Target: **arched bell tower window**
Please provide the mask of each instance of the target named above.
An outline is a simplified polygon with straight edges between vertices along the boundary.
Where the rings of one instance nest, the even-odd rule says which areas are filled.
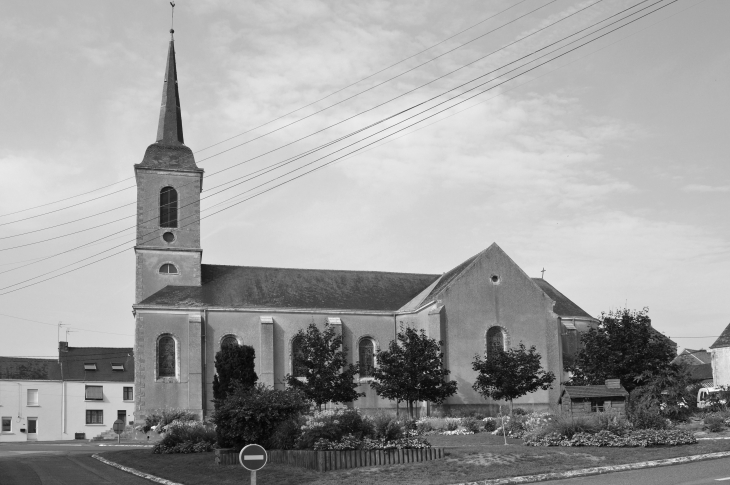
[[[360,340],[359,345],[359,349],[360,374],[360,378],[366,378],[373,377],[373,373],[375,365],[375,344],[372,338],[366,337]]]
[[[303,347],[303,339],[299,337],[295,337],[291,342],[291,351],[292,371],[292,375],[297,378],[304,377],[306,372],[306,367],[302,363],[305,357]]]
[[[159,272],[161,274],[178,274],[178,270],[174,264],[169,263],[165,263],[160,267]]]
[[[158,377],[176,377],[176,363],[177,359],[176,352],[176,343],[174,339],[171,335],[163,335],[158,339],[157,346]]]
[[[504,330],[500,327],[496,326],[488,329],[486,337],[487,357],[488,358],[492,357],[496,354],[500,352],[505,350],[505,335]]]
[[[232,335],[226,335],[221,341],[221,348],[224,348],[230,346],[238,346],[239,342],[236,336]]]
[[[178,225],[178,196],[177,191],[172,187],[168,186],[161,189],[160,194],[160,227],[176,228]]]

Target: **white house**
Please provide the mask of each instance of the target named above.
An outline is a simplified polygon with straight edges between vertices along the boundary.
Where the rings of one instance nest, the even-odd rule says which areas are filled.
[[[129,426],[133,420],[134,402],[134,360],[131,348],[68,347],[66,342],[59,342],[59,359],[48,359],[0,357],[0,442],[13,441],[91,439],[111,429],[115,420],[121,419]]]
[[[730,387],[730,323],[710,348],[711,354],[711,361],[714,387]]]

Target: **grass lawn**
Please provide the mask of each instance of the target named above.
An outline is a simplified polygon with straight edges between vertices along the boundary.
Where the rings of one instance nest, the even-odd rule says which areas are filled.
[[[521,440],[508,440],[509,446],[504,446],[502,438],[487,433],[459,436],[432,435],[427,438],[435,446],[446,448],[446,459],[422,463],[353,469],[323,473],[281,465],[268,465],[256,474],[258,485],[342,484],[384,485],[449,484],[495,478],[535,474],[700,454],[730,450],[730,440],[701,441],[697,444],[672,447],[638,448],[558,447],[529,447],[521,445]],[[214,462],[214,453],[157,455],[147,449],[104,452],[103,457],[116,462],[164,478],[187,485],[234,484],[248,483],[249,473],[240,466],[217,466]]]

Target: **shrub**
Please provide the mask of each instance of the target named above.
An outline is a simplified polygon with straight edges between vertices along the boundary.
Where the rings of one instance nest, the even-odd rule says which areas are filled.
[[[199,419],[198,415],[192,412],[186,410],[174,408],[167,409],[159,409],[155,410],[145,418],[145,424],[142,428],[142,431],[146,433],[152,430],[156,431],[158,433],[162,433],[165,426],[175,421],[195,421]]]
[[[416,421],[416,430],[419,434],[423,434],[434,431],[434,428],[432,423],[432,419],[428,417],[424,417]]]
[[[404,431],[399,421],[393,416],[382,413],[372,418],[375,436],[378,439],[382,439],[388,441],[393,441],[399,439],[404,435]]]
[[[724,420],[721,416],[713,415],[707,415],[704,419],[705,428],[711,432],[719,432],[723,430],[725,426]]]
[[[294,417],[279,423],[276,427],[269,441],[272,449],[289,450],[295,449],[296,443],[301,434],[301,427],[305,422],[302,417]]]
[[[247,444],[256,443],[260,444],[266,448],[271,448],[269,441],[279,424],[300,415],[309,409],[310,404],[298,390],[293,389],[277,390],[265,386],[261,384],[248,388],[235,382],[227,397],[213,414],[212,421],[217,425],[218,443],[221,447],[232,447],[241,448]]]
[[[648,429],[661,430],[669,428],[670,423],[667,418],[662,415],[656,410],[650,408],[640,407],[634,407],[630,412],[628,418],[634,429]]]
[[[461,424],[461,418],[453,417],[448,417],[446,418],[445,419],[445,427],[447,431],[453,431],[457,429]]]
[[[522,408],[521,408],[518,407],[513,409],[511,414],[517,416],[523,415],[527,415],[529,414],[528,411]]]
[[[484,430],[487,432],[492,432],[496,430],[498,425],[498,423],[496,419],[492,417],[487,417],[482,420],[484,424]]]
[[[375,433],[375,426],[371,420],[363,417],[357,409],[337,409],[318,412],[306,417],[306,421],[301,427],[301,434],[294,445],[299,449],[312,449],[317,441],[324,439],[334,442],[339,442],[346,436],[351,435],[360,440],[366,437],[372,437]]]
[[[325,439],[321,439],[316,442],[313,447],[314,450],[355,450],[359,449],[366,450],[414,449],[429,448],[431,447],[430,443],[424,438],[420,436],[405,436],[393,441],[388,441],[369,438],[359,439],[351,435],[347,435],[341,439],[336,441]]]
[[[481,426],[481,422],[473,417],[466,417],[468,418],[463,418],[461,423],[465,430],[474,433],[479,433]]]
[[[163,439],[153,447],[153,453],[189,453],[209,451],[212,449],[212,445],[216,440],[216,434],[215,427],[209,423],[204,423],[197,421],[174,421],[164,427],[165,435]]]

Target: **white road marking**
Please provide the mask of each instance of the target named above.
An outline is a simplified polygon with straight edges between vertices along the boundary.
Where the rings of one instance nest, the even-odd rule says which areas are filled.
[[[244,455],[243,460],[263,460],[265,456],[261,455]]]
[[[725,478],[715,479],[715,481],[730,481],[730,477]]]

